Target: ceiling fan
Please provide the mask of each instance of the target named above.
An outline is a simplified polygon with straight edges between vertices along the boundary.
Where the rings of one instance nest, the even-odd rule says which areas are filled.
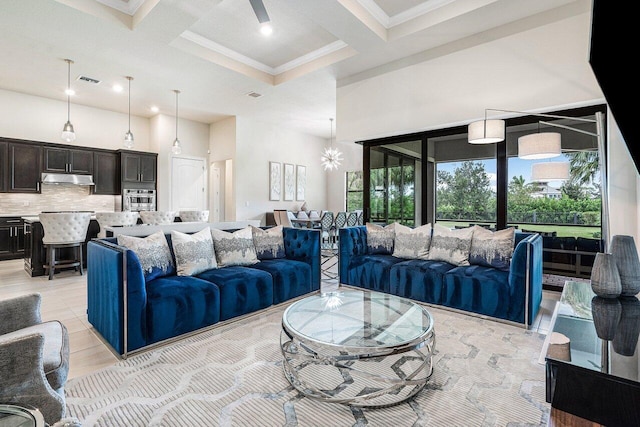
[[[263,24],[271,21],[270,20],[270,19],[267,12],[263,2],[262,0],[249,0],[259,22],[259,23]]]

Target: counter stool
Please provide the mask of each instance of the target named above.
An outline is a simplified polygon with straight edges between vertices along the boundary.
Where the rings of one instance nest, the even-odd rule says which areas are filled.
[[[139,216],[138,212],[122,211],[124,212],[96,212],[96,219],[100,227],[100,230],[98,234],[98,238],[106,238],[106,232],[105,227],[110,226],[132,226],[137,224]]]
[[[83,246],[86,240],[87,233],[91,218],[91,213],[85,212],[66,212],[62,213],[43,213],[39,214],[39,219],[44,231],[44,236],[42,240],[46,251],[46,263],[44,267],[49,273],[49,280],[52,280],[56,269],[75,267],[83,276]],[[63,248],[73,248],[75,255],[73,259],[56,259],[58,253],[56,250]]]
[[[144,224],[156,225],[169,224],[174,222],[176,214],[176,212],[170,211],[140,211],[139,215],[141,219]]]
[[[190,210],[188,211],[179,211],[178,215],[182,222],[207,222],[209,218],[209,210]]]

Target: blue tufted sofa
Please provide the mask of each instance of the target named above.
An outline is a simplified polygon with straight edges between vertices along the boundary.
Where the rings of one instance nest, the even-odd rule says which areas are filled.
[[[369,254],[367,247],[367,231],[365,226],[341,228],[339,234],[339,269],[340,283],[396,295],[432,304],[436,304],[531,326],[538,312],[542,297],[542,239],[539,235],[519,232],[515,233],[515,247],[508,272],[478,265],[456,266],[445,262],[414,259],[409,260],[397,258],[391,255]]]
[[[271,306],[320,289],[320,231],[314,230],[283,228],[285,258],[264,260],[249,266],[228,266],[205,271],[193,277],[172,275],[156,278],[146,282],[136,253],[116,244],[116,238],[96,239],[88,242],[87,253],[88,319],[91,324],[118,353],[126,357],[127,353],[146,346]],[[164,233],[171,248],[171,234]]]

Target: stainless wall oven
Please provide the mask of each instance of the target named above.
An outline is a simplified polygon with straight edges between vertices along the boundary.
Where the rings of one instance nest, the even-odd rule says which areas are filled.
[[[143,211],[156,211],[156,190],[136,189],[122,189],[122,211],[132,211],[136,212]]]

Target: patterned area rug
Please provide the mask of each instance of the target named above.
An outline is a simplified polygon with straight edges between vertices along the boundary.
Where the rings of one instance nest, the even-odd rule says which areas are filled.
[[[284,378],[279,345],[283,306],[277,306],[256,315],[129,358],[103,370],[68,381],[66,388],[68,415],[76,417],[86,426],[392,426],[546,426],[550,409],[545,400],[544,367],[537,362],[545,336],[516,327],[429,307],[435,320],[436,346],[433,375],[425,389],[409,402],[383,409],[363,409],[321,402],[301,396]]]

